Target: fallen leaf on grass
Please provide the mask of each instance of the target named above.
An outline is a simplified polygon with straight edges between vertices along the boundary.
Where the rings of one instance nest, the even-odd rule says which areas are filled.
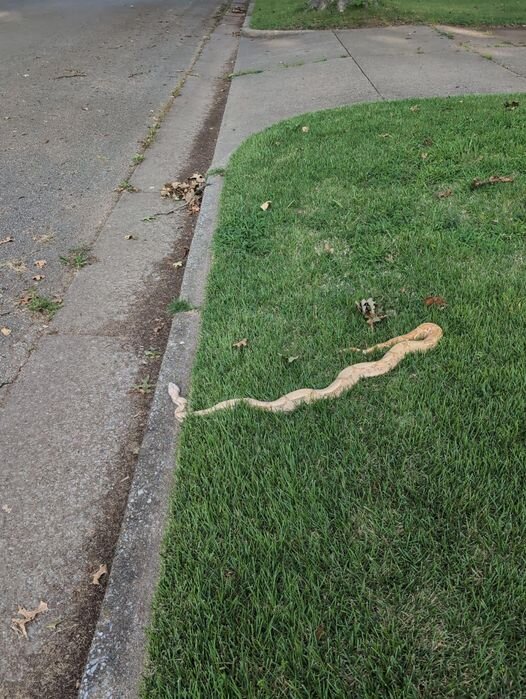
[[[500,183],[512,183],[514,180],[514,178],[510,176],[492,176],[485,180],[482,180],[478,178],[474,179],[471,184],[471,189],[474,190],[487,185],[492,185]]]
[[[169,182],[164,185],[161,190],[161,197],[174,199],[178,201],[182,201],[186,202],[189,213],[198,213],[200,209],[203,194],[205,185],[205,178],[199,173],[195,173],[186,180]]]
[[[0,332],[3,336],[7,337],[11,334],[12,330],[7,327],[2,327],[1,329],[0,327]]]
[[[421,154],[421,158],[422,160],[426,160],[427,159],[429,154],[426,152],[422,152]]]
[[[248,346],[248,339],[246,338],[244,338],[240,340],[232,344],[234,345],[231,345],[235,348],[240,349],[244,348]]]
[[[310,129],[308,126],[302,126],[301,131],[304,133],[308,133]]]
[[[38,260],[34,261],[34,266],[40,269],[44,268],[46,266],[47,262],[46,260]]]
[[[14,238],[10,236],[0,240],[0,245],[6,244],[7,243],[14,242]]]
[[[316,628],[315,632],[315,636],[317,641],[319,641],[323,640],[326,636],[326,632],[325,628],[323,624],[321,624]]]
[[[288,356],[284,355],[283,357],[287,364],[291,364],[300,358],[298,357],[300,356]]]
[[[390,138],[393,136],[389,133],[383,133],[378,135],[380,136],[378,137],[383,138]]]
[[[99,586],[101,577],[102,577],[108,573],[108,570],[106,565],[105,564],[101,564],[97,570],[92,574],[92,584],[95,585]]]
[[[386,318],[386,314],[380,314],[378,304],[371,298],[367,299],[363,299],[355,304],[357,309],[366,320],[367,324],[373,329],[375,324],[380,322]]]
[[[414,105],[410,107],[410,111],[414,112],[418,112],[420,110],[420,106],[418,105]]]
[[[513,111],[519,107],[519,102],[514,100],[512,101],[505,101],[504,106],[507,110]]]
[[[21,634],[24,638],[28,638],[26,629],[26,625],[35,620],[37,616],[48,611],[48,606],[45,602],[41,601],[38,607],[32,610],[27,609],[19,606],[17,611],[18,617],[12,618],[11,629],[17,633]]]
[[[424,304],[429,307],[432,306],[437,306],[441,310],[447,307],[447,303],[445,299],[440,296],[429,296],[424,299]]]
[[[449,188],[444,190],[437,193],[437,198],[442,199],[450,197],[453,193],[452,189]]]
[[[266,211],[270,209],[273,201],[269,200],[264,202],[260,205],[260,209],[264,211]]]

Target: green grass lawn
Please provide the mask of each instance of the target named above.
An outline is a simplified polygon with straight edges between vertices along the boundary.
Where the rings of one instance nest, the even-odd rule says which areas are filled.
[[[238,395],[272,399],[296,388],[327,385],[345,365],[364,359],[341,349],[380,342],[429,320],[441,324],[445,337],[431,353],[408,356],[391,374],[362,382],[340,399],[304,406],[290,414],[265,413],[243,406],[207,417],[190,416],[183,425],[176,482],[151,635],[150,660],[143,697],[231,698],[434,697],[517,698],[526,696],[526,586],[525,563],[526,519],[526,172],[526,99],[515,110],[505,109],[503,95],[370,104],[309,115],[280,124],[250,139],[238,150],[228,167],[191,396],[194,410]],[[372,295],[390,315],[373,333],[355,309],[355,301]],[[512,175],[515,181],[471,190],[473,179]],[[448,304],[444,310],[423,303],[429,295],[441,295]],[[232,347],[241,338],[249,339],[245,350]],[[264,213],[259,205],[272,199],[272,208]]]
[[[349,27],[380,24],[418,22],[466,25],[515,25],[526,24],[526,3],[522,0],[379,0],[375,6],[372,1],[369,8],[350,6],[343,14],[338,12],[334,6],[325,11],[320,12],[309,10],[307,0],[256,0],[251,26],[256,29],[313,29],[335,27]]]

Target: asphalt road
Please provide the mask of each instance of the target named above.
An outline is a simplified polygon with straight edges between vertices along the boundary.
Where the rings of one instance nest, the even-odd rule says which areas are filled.
[[[31,313],[21,300],[31,289],[45,299],[63,298],[73,273],[60,258],[67,257],[71,250],[92,243],[116,199],[115,189],[124,178],[144,136],[192,57],[219,2],[215,0],[0,0],[0,387],[16,380],[17,373],[36,343],[46,321],[44,315]]]

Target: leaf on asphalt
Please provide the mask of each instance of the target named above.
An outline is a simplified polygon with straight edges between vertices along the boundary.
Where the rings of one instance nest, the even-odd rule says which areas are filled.
[[[34,292],[31,290],[23,294],[19,299],[19,304],[22,305],[26,305],[30,303],[34,296]]]
[[[446,189],[437,193],[437,198],[442,199],[450,197],[453,193],[453,190],[449,188]]]
[[[424,299],[424,304],[429,307],[432,306],[437,306],[441,311],[447,307],[447,303],[445,299],[440,296],[429,296]]]
[[[176,269],[183,267],[184,261],[180,260],[173,263],[172,266]]]
[[[129,234],[124,237],[125,240],[137,240],[137,239],[134,235],[130,234]]]
[[[23,260],[16,259],[14,260],[8,260],[5,265],[12,270],[17,273],[23,273],[27,271],[27,267]]]
[[[34,262],[34,266],[40,269],[44,268],[46,266],[47,262],[46,260],[35,260]]]
[[[44,275],[36,275],[32,277],[33,281],[39,282],[45,279]]]
[[[514,100],[512,101],[505,101],[504,105],[505,109],[512,111],[518,108],[519,106],[519,102]]]
[[[205,178],[199,173],[195,173],[185,181],[176,181],[165,183],[161,190],[161,197],[185,202],[190,213],[198,213],[200,210],[205,184]]]
[[[11,329],[5,326],[1,328],[0,327],[0,332],[4,337],[8,337],[11,333],[12,332]]]
[[[273,201],[269,200],[264,202],[260,205],[260,209],[264,211],[266,211],[270,209]]]
[[[387,316],[386,314],[380,313],[378,305],[372,297],[368,299],[363,299],[355,304],[358,311],[366,320],[367,324],[374,330],[374,325],[384,320]]]
[[[26,626],[37,618],[37,616],[48,611],[48,606],[45,602],[41,601],[38,607],[32,610],[27,609],[19,606],[17,612],[18,617],[12,618],[11,629],[25,638],[28,638]]]
[[[233,347],[239,349],[246,348],[248,345],[248,339],[244,338],[232,344]]]
[[[100,584],[100,579],[105,575],[107,575],[108,571],[107,567],[105,564],[101,564],[97,570],[92,574],[92,584],[95,585],[99,586]]]
[[[6,504],[4,504],[1,509],[5,512],[9,514],[12,512],[12,507],[11,507]]]
[[[512,183],[514,180],[514,178],[510,176],[492,176],[487,179],[483,180],[478,178],[474,179],[471,184],[471,189],[474,190],[480,188],[484,186],[497,184],[502,183]]]
[[[14,242],[14,238],[11,236],[9,236],[0,240],[0,245],[6,244],[7,243]]]

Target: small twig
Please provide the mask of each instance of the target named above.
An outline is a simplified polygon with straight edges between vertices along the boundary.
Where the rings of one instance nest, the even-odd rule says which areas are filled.
[[[76,73],[60,75],[53,78],[55,80],[69,78],[87,77],[87,74],[85,73],[76,72]]]

